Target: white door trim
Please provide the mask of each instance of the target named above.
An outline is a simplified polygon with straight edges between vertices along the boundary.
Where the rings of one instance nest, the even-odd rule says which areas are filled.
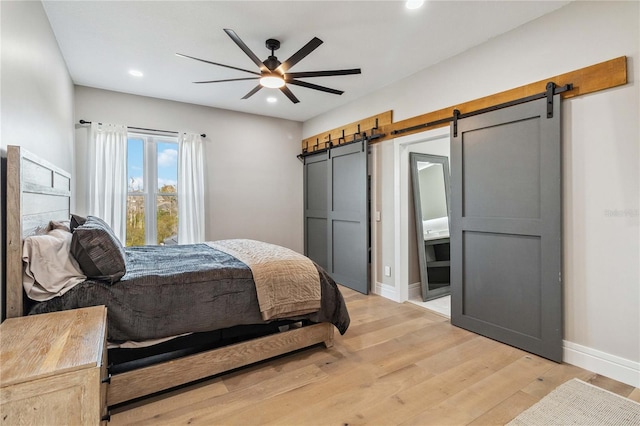
[[[424,142],[450,138],[449,126],[421,133],[400,137],[394,139],[394,254],[395,272],[394,277],[396,301],[401,303],[409,300],[409,263],[408,259],[409,227],[408,207],[409,203],[409,149],[411,145]]]

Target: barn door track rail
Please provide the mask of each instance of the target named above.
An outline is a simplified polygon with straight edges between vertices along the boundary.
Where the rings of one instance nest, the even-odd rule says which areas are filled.
[[[332,140],[331,133],[328,134],[328,140],[324,142],[323,141],[324,147],[320,148],[320,142],[319,138],[316,138],[316,144],[309,147],[309,140],[305,140],[305,145],[302,150],[302,153],[297,155],[297,158],[306,164],[305,159],[308,156],[324,152],[328,152],[329,158],[331,155],[331,149],[334,148],[357,143],[362,143],[362,151],[364,151],[368,142],[384,137],[386,134],[378,133],[379,125],[377,117],[375,120],[375,125],[370,130],[368,135],[366,131],[361,132],[360,128],[360,124],[357,124],[357,131],[349,136],[345,135],[345,130],[343,129],[341,135],[335,142]]]
[[[379,119],[379,133],[385,135],[370,141],[371,145],[393,139],[398,135],[408,135],[447,126],[453,121],[452,111],[458,109],[458,119],[513,105],[513,102],[526,102],[543,96],[549,98],[551,92],[548,86],[548,82],[554,82],[553,94],[560,93],[563,100],[609,89],[627,84],[627,56],[621,56],[612,59],[560,74],[552,75],[537,81],[486,96],[425,113],[398,121],[393,122],[393,110],[386,111],[309,137],[301,141],[302,152],[319,149],[322,144],[326,148],[329,140],[334,141],[339,139],[344,128],[347,134],[356,133],[356,124],[361,124],[363,129],[374,127],[375,119]],[[547,105],[547,114],[553,114],[553,106]]]
[[[457,120],[493,111],[544,98],[547,98],[547,118],[553,118],[553,96],[573,89],[573,84],[569,83],[562,86],[557,86],[553,81],[546,84],[546,91],[536,94],[506,102],[462,114],[458,109],[454,109],[451,117],[448,117],[438,120],[391,131],[391,135],[398,135],[448,123],[453,122],[453,136],[457,138]]]

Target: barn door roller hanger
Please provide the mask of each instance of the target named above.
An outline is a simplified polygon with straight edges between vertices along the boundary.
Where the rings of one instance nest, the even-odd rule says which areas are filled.
[[[311,152],[309,149],[308,142],[301,154],[296,157],[305,163],[305,158],[308,156],[327,151],[329,156],[332,148],[357,143],[361,143],[363,152],[365,150],[366,144],[370,141],[384,137],[385,134],[375,132],[379,129],[378,124],[378,119],[376,118],[374,127],[370,129],[370,132],[367,136],[367,132],[361,132],[359,123],[357,126],[357,132],[349,136],[353,138],[348,142],[344,129],[342,132],[342,136],[340,136],[335,144],[332,140],[330,133],[328,136],[328,140],[324,144],[324,148],[318,149],[320,143],[318,137],[316,140],[316,144],[311,147]]]
[[[452,116],[442,119],[402,129],[395,130],[390,133],[396,135],[429,127],[446,123],[453,122],[453,136],[457,138],[457,120],[501,109],[543,98],[547,98],[547,118],[553,118],[553,96],[573,89],[573,84],[570,83],[562,86],[557,86],[553,81],[546,84],[546,91],[526,97],[499,104],[478,110],[462,114],[458,109],[454,109]]]

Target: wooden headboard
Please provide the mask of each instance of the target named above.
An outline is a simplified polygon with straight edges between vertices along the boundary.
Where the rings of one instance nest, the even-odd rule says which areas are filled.
[[[24,299],[25,295],[22,282],[23,277],[22,246],[23,238],[32,234],[38,228],[46,225],[51,220],[63,221],[69,220],[70,212],[71,184],[71,175],[63,170],[27,151],[19,146],[8,145],[7,150],[7,245],[6,262],[7,266],[6,289],[6,314],[7,318],[15,317],[24,315]]]

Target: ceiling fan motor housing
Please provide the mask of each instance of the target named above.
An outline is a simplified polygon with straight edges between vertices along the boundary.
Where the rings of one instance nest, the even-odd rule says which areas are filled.
[[[271,71],[273,71],[281,65],[281,62],[274,56],[270,56],[265,60],[263,61],[264,65]]]
[[[265,44],[268,49],[271,50],[271,55],[267,59],[263,61],[264,65],[271,71],[274,71],[277,67],[281,65],[281,63],[274,54],[275,50],[279,49],[280,45],[279,41],[275,39],[267,39]]]

